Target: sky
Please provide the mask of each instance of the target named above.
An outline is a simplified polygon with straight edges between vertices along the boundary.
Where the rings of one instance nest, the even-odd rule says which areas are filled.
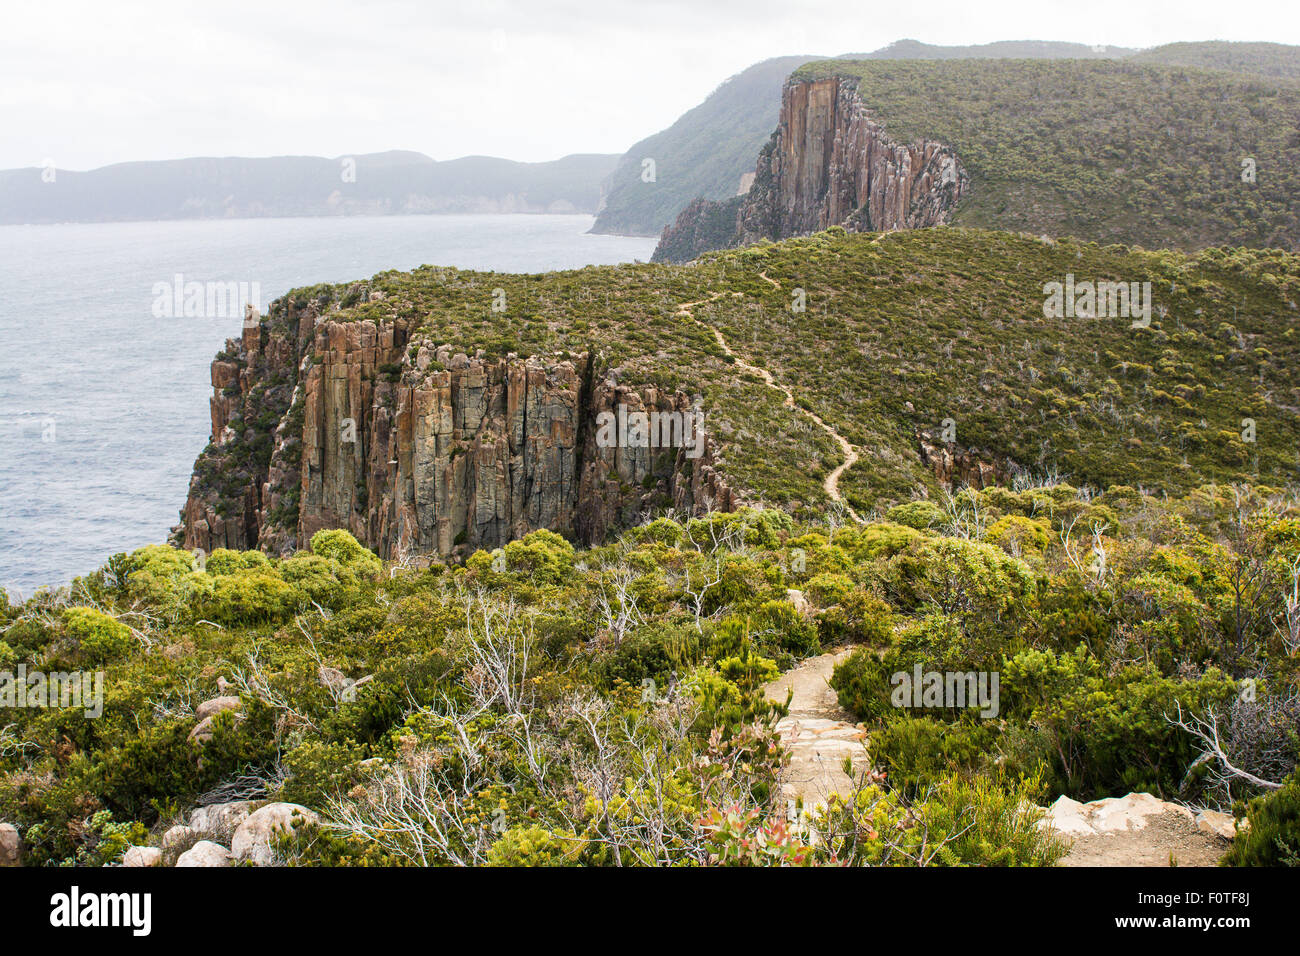
[[[771,56],[872,51],[904,37],[942,45],[1032,39],[1143,47],[1184,40],[1256,40],[1300,44],[1300,5],[1294,0],[1143,2],[1139,0],[927,0],[923,3],[873,3],[862,0],[260,0],[166,0],[12,0],[4,5],[0,43],[0,168],[52,165],[77,171],[123,161],[194,156],[353,155],[390,149],[412,149],[442,160],[476,154],[539,162],[578,152],[621,153],[638,140],[671,124],[732,74]]]

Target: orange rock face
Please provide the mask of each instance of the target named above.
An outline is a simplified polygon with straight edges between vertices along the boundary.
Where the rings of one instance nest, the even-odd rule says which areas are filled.
[[[851,231],[887,231],[943,224],[970,187],[970,178],[953,150],[930,139],[908,145],[893,142],[883,127],[871,118],[869,104],[861,98],[855,79],[834,77],[814,81],[787,82],[777,129],[758,159],[753,185],[742,198],[713,203],[701,200],[691,204],[665,232],[654,255],[655,261],[685,261],[711,249],[807,234],[840,224]]]
[[[402,320],[339,322],[318,317],[309,310],[297,317],[298,339],[281,331],[231,341],[213,366],[213,440],[199,462],[175,540],[187,548],[259,548],[278,555],[303,548],[317,529],[344,528],[387,559],[496,547],[539,528],[550,529],[583,543],[597,543],[610,532],[636,523],[647,509],[670,506],[689,513],[736,508],[736,497],[714,467],[711,443],[694,459],[682,448],[600,447],[595,436],[597,415],[622,405],[635,410],[689,412],[687,395],[618,384],[612,374],[598,380],[586,353],[569,359],[468,357],[447,345],[411,341]],[[277,417],[269,465],[240,469],[245,449],[262,438],[246,428],[269,413]]]

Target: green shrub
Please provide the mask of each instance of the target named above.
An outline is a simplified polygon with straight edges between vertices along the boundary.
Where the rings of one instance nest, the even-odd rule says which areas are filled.
[[[889,605],[873,593],[859,588],[842,597],[839,603],[820,612],[816,618],[821,643],[826,646],[842,644],[865,644],[874,647],[887,647],[893,639],[894,615]]]
[[[207,557],[204,568],[207,573],[212,575],[229,574],[243,570],[264,569],[269,568],[270,562],[266,555],[258,551],[246,551],[242,552],[222,548],[213,550]]]
[[[488,866],[499,867],[548,867],[572,865],[578,852],[577,842],[574,837],[562,838],[539,826],[531,825],[507,829],[488,851]]]
[[[1000,547],[1009,554],[1019,557],[1040,557],[1047,548],[1051,540],[1047,530],[1040,522],[1018,515],[1008,515],[994,522],[987,531],[986,537],[989,542]]]
[[[559,584],[571,573],[574,550],[572,544],[559,535],[547,530],[537,530],[515,541],[510,542],[503,547],[509,571],[526,574],[535,584]]]
[[[374,553],[364,547],[347,531],[341,529],[320,530],[311,537],[310,548],[313,554],[333,559],[362,577],[373,577],[382,570],[382,562]]]
[[[865,721],[883,718],[894,711],[890,700],[890,677],[896,669],[883,661],[874,649],[860,648],[851,653],[846,659],[835,666],[830,685],[836,692],[840,706],[855,715],[859,720]]]
[[[666,686],[674,673],[683,672],[698,660],[700,649],[699,638],[693,627],[656,624],[641,626],[628,634],[617,647],[600,655],[593,665],[593,673],[607,688],[617,680],[637,688],[647,679],[652,679],[659,688]]]
[[[1035,590],[1035,580],[1028,566],[991,545],[959,538],[933,537],[916,541],[889,560],[886,581],[902,607],[912,609],[930,602],[945,612],[994,620],[1025,609]]]
[[[886,513],[886,519],[893,523],[922,531],[942,526],[946,519],[944,511],[932,501],[923,499],[893,506]]]
[[[277,573],[252,570],[212,577],[211,591],[196,598],[196,609],[199,616],[223,624],[242,624],[273,623],[285,620],[301,608],[306,601],[306,595],[280,577]]]
[[[871,734],[868,750],[877,766],[883,768],[891,785],[913,795],[955,771],[970,773],[978,768],[997,735],[994,728],[985,723],[960,722],[951,724],[922,716],[901,716],[887,722]]]
[[[72,607],[64,610],[62,617],[68,634],[76,643],[83,658],[90,664],[106,664],[121,658],[132,648],[133,640],[130,629],[112,617],[96,609],[81,607]]]
[[[876,523],[866,526],[857,537],[854,553],[856,557],[868,559],[889,558],[905,550],[916,542],[924,540],[925,536],[915,529],[899,524]]]
[[[771,635],[775,646],[797,657],[807,657],[820,652],[820,646],[816,626],[804,618],[789,601],[766,601],[760,608],[756,617],[758,628],[755,638],[764,644],[764,636]]]
[[[851,577],[841,573],[825,572],[814,576],[807,581],[804,587],[805,592],[820,606],[827,606],[842,602],[853,590],[856,584]]]
[[[1222,866],[1300,866],[1300,769],[1285,780],[1281,789],[1254,798],[1247,803],[1243,813],[1239,809],[1237,834],[1228,852],[1221,861]],[[1250,827],[1243,827],[1240,822],[1243,815]]]
[[[945,848],[960,864],[980,866],[1053,866],[1069,849],[1055,836],[1037,825],[1042,813],[1037,804],[1043,793],[1042,781],[1034,775],[1013,780],[1000,773],[997,777],[949,775],[929,791],[917,813],[937,839],[951,837]]]

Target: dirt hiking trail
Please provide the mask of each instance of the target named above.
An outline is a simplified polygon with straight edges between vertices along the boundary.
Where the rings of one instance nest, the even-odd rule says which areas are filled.
[[[710,331],[724,354],[731,358],[737,367],[760,377],[767,386],[782,393],[784,406],[805,415],[832,438],[840,447],[844,459],[824,480],[823,487],[829,498],[843,507],[848,515],[857,523],[862,523],[862,519],[842,496],[839,490],[839,480],[846,470],[859,460],[858,452],[840,433],[813,412],[797,406],[792,390],[787,385],[777,382],[771,372],[765,368],[751,364],[735,354],[719,329],[697,318],[693,311],[695,307],[712,302],[723,296],[723,292],[715,292],[706,299],[680,304],[677,308],[676,316],[691,319]],[[780,288],[779,283],[760,273],[762,277],[776,288]],[[730,293],[734,297],[742,297],[743,293]]]
[[[818,803],[825,804],[831,792],[846,794],[853,790],[854,782],[844,770],[845,757],[853,759],[855,777],[870,768],[865,745],[867,732],[839,707],[836,692],[828,685],[834,666],[852,652],[851,648],[807,659],[765,687],[766,698],[784,703],[789,691],[793,691],[789,712],[777,725],[783,744],[790,752],[790,762],[782,775],[782,793],[787,801],[801,799],[808,810]]]

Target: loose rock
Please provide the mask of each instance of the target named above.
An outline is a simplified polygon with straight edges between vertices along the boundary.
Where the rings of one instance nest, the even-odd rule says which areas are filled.
[[[226,803],[215,804],[197,809],[190,816],[189,829],[197,833],[210,836],[214,835],[224,839],[232,836],[239,827],[252,813],[256,805],[255,801],[234,801]]]
[[[121,866],[131,868],[145,868],[159,866],[162,860],[163,852],[160,848],[140,846],[132,846],[124,853]]]
[[[21,865],[22,857],[22,851],[21,840],[17,830],[12,824],[0,824],[0,867],[12,867]]]
[[[224,867],[232,865],[232,857],[230,851],[223,846],[209,841],[201,841],[180,856],[176,863],[176,867]]]
[[[201,721],[225,711],[238,709],[240,702],[239,696],[220,696],[203,702],[196,708],[195,715],[197,719]]]
[[[292,833],[296,825],[318,822],[318,816],[312,811],[297,804],[285,803],[273,803],[260,808],[243,821],[235,833],[231,846],[234,857],[241,861],[250,861],[258,865],[269,865],[275,857],[271,845],[280,835]]]

